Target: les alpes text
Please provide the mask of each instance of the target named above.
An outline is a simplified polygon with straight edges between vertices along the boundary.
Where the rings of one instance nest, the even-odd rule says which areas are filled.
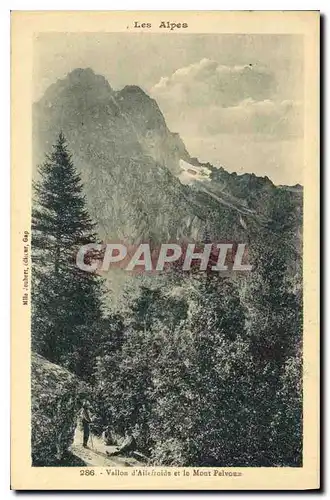
[[[180,23],[174,22],[166,21],[161,21],[159,27],[159,28],[163,28],[168,29],[171,31],[175,29],[188,28],[188,24],[179,22]],[[135,21],[134,24],[134,28],[152,28],[152,24],[150,23],[141,22]]]

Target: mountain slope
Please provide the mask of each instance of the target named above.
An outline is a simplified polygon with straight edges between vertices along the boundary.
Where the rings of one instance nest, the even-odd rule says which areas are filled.
[[[118,239],[133,242],[145,240],[162,241],[186,239],[195,240],[213,239],[246,241],[248,233],[254,232],[267,221],[266,206],[278,190],[267,178],[258,178],[253,175],[238,176],[199,162],[196,158],[191,158],[178,134],[170,132],[157,103],[136,86],[127,86],[118,92],[113,90],[104,77],[97,75],[90,69],[76,69],[65,78],[53,84],[33,107],[34,164],[40,163],[61,130],[67,138],[74,162],[82,176],[90,213],[97,223],[100,237],[107,240]],[[300,206],[302,200],[298,200],[296,206]]]

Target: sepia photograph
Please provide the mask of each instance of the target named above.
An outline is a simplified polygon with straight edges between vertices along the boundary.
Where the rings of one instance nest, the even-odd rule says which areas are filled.
[[[306,363],[306,324],[310,325],[311,355],[317,348],[318,325],[313,318],[305,322],[309,308],[318,307],[313,295],[308,307],[306,290],[313,289],[304,270],[307,262],[316,277],[307,243],[306,210],[317,221],[310,192],[317,199],[317,155],[306,152],[317,126],[308,112],[311,108],[307,78],[306,34],[300,29],[278,31],[245,29],[194,32],[194,13],[140,13],[118,14],[119,30],[91,29],[60,29],[57,25],[47,30],[47,16],[38,30],[31,29],[29,52],[30,86],[25,109],[30,109],[28,145],[27,202],[14,201],[27,211],[20,231],[23,291],[19,296],[19,306],[27,313],[25,360],[28,364],[29,406],[24,432],[29,433],[27,467],[43,475],[52,469],[82,476],[126,478],[126,482],[146,476],[169,481],[177,475],[191,477],[191,488],[197,489],[200,478],[211,481],[204,489],[221,489],[221,477],[241,482],[250,469],[291,471],[295,475],[305,471],[307,450],[306,387],[303,377],[317,370],[317,356]],[[303,20],[312,30],[317,54],[317,13],[305,13]],[[313,461],[311,480],[316,487],[317,467]],[[286,20],[295,20],[294,13],[282,13]],[[317,400],[310,399],[312,411],[317,411]],[[317,102],[317,85],[309,87]],[[16,168],[16,180],[27,166]],[[18,27],[23,22],[23,14],[15,19]],[[13,36],[20,38],[17,26]]]

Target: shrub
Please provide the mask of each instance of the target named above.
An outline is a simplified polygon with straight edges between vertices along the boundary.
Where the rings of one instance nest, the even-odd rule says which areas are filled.
[[[78,406],[78,400],[81,389],[79,381],[75,376],[65,369],[48,361],[38,354],[32,353],[31,389],[32,393],[32,406],[31,410],[32,424],[31,442],[32,450],[32,465],[37,466],[54,466],[60,461],[72,443],[74,435]]]

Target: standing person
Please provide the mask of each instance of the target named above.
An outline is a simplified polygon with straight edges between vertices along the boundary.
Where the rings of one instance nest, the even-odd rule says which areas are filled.
[[[82,407],[80,411],[80,416],[82,424],[83,430],[83,447],[87,448],[87,445],[90,433],[90,424],[92,421],[89,410],[89,405],[85,400],[82,405]]]

